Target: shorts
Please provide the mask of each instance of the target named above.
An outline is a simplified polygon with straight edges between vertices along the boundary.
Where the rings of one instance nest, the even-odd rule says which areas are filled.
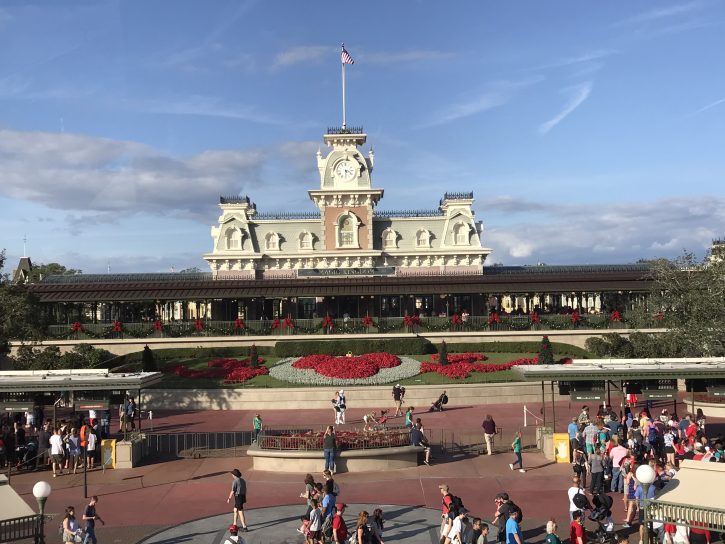
[[[50,457],[53,463],[60,464],[63,462],[63,455],[59,454],[52,454]]]
[[[235,503],[235,509],[238,510],[243,510],[244,508],[244,503],[246,502],[246,498],[245,495],[235,495],[234,499]]]
[[[320,530],[312,531],[310,531],[311,539],[314,540],[321,540],[322,536],[322,533],[321,528]]]
[[[674,447],[670,446],[666,446],[664,449],[665,453],[670,454],[674,454],[675,452],[675,451]]]
[[[595,450],[595,445],[590,443],[587,443],[586,446],[586,450],[588,454],[593,454]]]
[[[643,508],[639,508],[638,515],[640,524],[644,523],[644,510]]]

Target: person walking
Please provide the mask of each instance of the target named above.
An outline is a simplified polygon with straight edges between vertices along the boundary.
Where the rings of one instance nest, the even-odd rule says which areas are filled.
[[[604,465],[600,447],[596,445],[594,452],[589,457],[590,474],[591,478],[590,485],[590,492],[594,495],[598,494],[599,492],[603,490]]]
[[[358,518],[356,525],[357,544],[372,544],[372,532],[369,525],[369,516],[368,512],[363,510],[359,513]]]
[[[403,415],[402,410],[402,401],[403,403],[402,396],[401,386],[399,383],[393,386],[392,395],[394,400],[395,408],[395,412],[394,417],[398,416]]]
[[[239,529],[237,525],[234,524],[229,527],[229,536],[225,540],[223,544],[245,544],[244,539],[237,534]]]
[[[332,542],[341,544],[348,542],[348,530],[343,517],[346,507],[344,503],[337,504],[337,509],[332,521]]]
[[[523,468],[522,455],[521,432],[517,431],[513,442],[511,446],[516,458],[514,463],[509,464],[510,469],[513,470],[515,465],[519,465],[519,472],[525,473],[525,469]]]
[[[405,415],[405,427],[409,429],[412,428],[413,424],[413,418],[414,408],[413,406],[409,406],[406,410]]]
[[[95,522],[98,521],[105,525],[105,521],[97,514],[96,505],[98,501],[98,496],[92,496],[88,505],[87,505],[82,518],[85,522],[85,536],[83,540],[83,544],[88,544],[92,542],[92,544],[97,544],[97,538],[95,534]]]
[[[518,520],[518,514],[515,510],[511,510],[509,514],[509,518],[506,522],[506,544],[524,544],[523,539],[523,535]]]
[[[78,525],[75,515],[75,510],[73,506],[68,506],[65,510],[65,515],[62,522],[62,542],[67,543],[71,543],[80,542],[80,537],[81,531]]]
[[[544,540],[544,544],[561,544],[561,540],[556,533],[558,527],[555,520],[553,518],[547,522],[546,529],[547,534]]]
[[[246,483],[239,470],[235,468],[230,472],[233,476],[233,481],[231,490],[227,499],[227,504],[234,498],[234,504],[232,525],[236,525],[236,521],[238,516],[242,529],[243,533],[248,531],[244,510],[244,505],[246,501]]]
[[[89,470],[95,469],[95,461],[97,441],[97,436],[92,427],[88,429],[86,448],[86,457],[85,461],[87,466]]]
[[[383,512],[381,508],[376,508],[373,513],[372,517],[370,520],[370,526],[372,534],[372,540],[373,544],[384,544],[382,536],[384,525]]]
[[[336,444],[336,438],[334,428],[331,424],[327,428],[323,437],[323,449],[325,461],[325,465],[323,470],[328,470],[334,474],[334,460]]]
[[[494,439],[496,432],[496,424],[493,418],[490,414],[487,414],[482,424],[482,426],[484,433],[484,440],[486,445],[487,451],[487,455],[492,455],[493,451],[493,447]]]
[[[346,398],[343,390],[342,389],[337,392],[335,400],[336,412],[336,424],[345,424]]]
[[[263,424],[262,419],[259,413],[256,413],[253,419],[253,438],[252,443],[258,443],[258,438],[263,429]]]
[[[50,449],[50,456],[52,464],[52,470],[54,479],[59,474],[63,475],[62,468],[64,449],[63,439],[61,435],[61,429],[57,428],[49,439]]]

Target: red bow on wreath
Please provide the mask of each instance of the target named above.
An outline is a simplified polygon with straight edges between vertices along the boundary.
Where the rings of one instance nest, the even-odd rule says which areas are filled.
[[[462,322],[460,317],[458,314],[454,314],[452,317],[451,322],[454,325],[458,325]]]
[[[537,312],[533,311],[535,312],[531,312],[530,317],[532,323],[540,323],[540,318]]]
[[[572,323],[576,323],[582,320],[578,311],[574,311],[571,315],[571,319]]]
[[[201,319],[196,319],[195,322],[194,326],[196,331],[198,332],[202,330],[203,328],[203,323]]]
[[[244,320],[237,318],[234,323],[234,328],[237,329],[245,329],[246,326]]]
[[[620,313],[616,310],[614,310],[611,315],[611,321],[621,321],[621,317]]]
[[[272,329],[277,329],[281,327],[281,324],[279,318],[274,318],[274,319],[272,323]]]
[[[120,321],[116,320],[113,325],[113,332],[121,332],[122,330],[122,324]]]
[[[157,319],[156,321],[155,319],[153,326],[154,330],[158,331],[162,330],[163,326],[161,321]]]
[[[363,318],[362,323],[362,325],[367,328],[374,325],[373,320],[369,315],[367,315]]]
[[[283,328],[294,328],[294,324],[293,320],[289,318],[285,318],[283,324]]]
[[[333,326],[333,322],[332,318],[328,315],[326,315],[323,321],[322,325],[323,329],[328,329],[332,330]]]
[[[420,317],[416,315],[410,316],[411,315],[407,315],[405,316],[404,317],[404,325],[407,326],[411,326],[416,325],[420,323]]]
[[[79,332],[82,330],[82,326],[80,322],[78,320],[71,325],[71,331],[74,332]]]
[[[489,315],[488,322],[489,325],[497,323],[501,323],[501,320],[499,316],[496,312],[494,312]]]
[[[661,311],[660,313],[654,314],[653,318],[657,321],[663,321],[664,319],[664,315]]]

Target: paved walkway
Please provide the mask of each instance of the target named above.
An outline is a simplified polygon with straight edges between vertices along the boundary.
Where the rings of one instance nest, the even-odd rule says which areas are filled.
[[[435,528],[440,522],[440,511],[427,508],[408,506],[361,504],[349,505],[344,517],[351,534],[354,529],[358,512],[365,510],[371,514],[375,508],[383,508],[385,523],[384,538],[386,542],[404,542],[408,544],[437,544],[438,540]],[[247,544],[302,544],[305,538],[296,531],[300,525],[300,517],[305,511],[305,506],[284,506],[253,510],[248,513],[249,533],[241,533]],[[230,522],[230,515],[222,515],[189,522],[161,532],[143,540],[138,544],[172,544],[192,542],[202,544],[221,544],[229,533],[227,529]]]

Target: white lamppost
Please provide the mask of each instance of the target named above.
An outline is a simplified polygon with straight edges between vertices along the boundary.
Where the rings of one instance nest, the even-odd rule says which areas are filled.
[[[39,510],[39,525],[35,540],[36,544],[45,544],[44,525],[44,519],[45,503],[51,492],[51,487],[49,483],[44,481],[39,481],[33,487],[32,492],[38,502]]]
[[[643,494],[643,498],[642,498],[644,511],[643,516],[643,544],[649,544],[649,529],[648,510],[647,508],[649,489],[656,477],[656,474],[653,468],[648,464],[642,464],[637,469],[635,475],[637,480],[642,486]]]

